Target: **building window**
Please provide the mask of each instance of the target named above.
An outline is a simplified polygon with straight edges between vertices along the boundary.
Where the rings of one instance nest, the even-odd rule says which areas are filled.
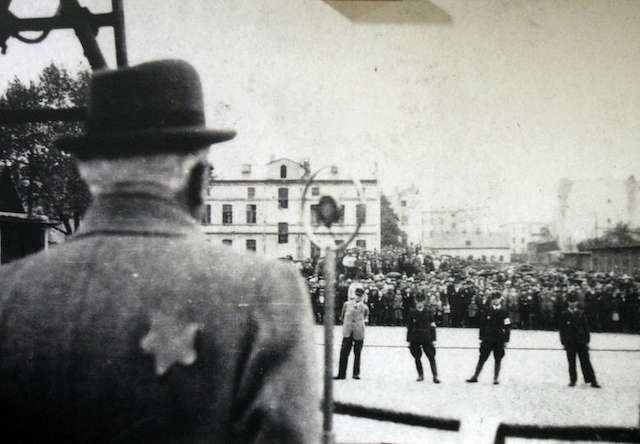
[[[222,242],[223,245],[231,246],[232,244],[232,240],[230,239],[223,239]]]
[[[334,240],[335,246],[339,247],[343,245],[344,244],[344,240],[338,239]]]
[[[247,190],[247,197],[250,198],[254,198],[255,196],[255,188],[253,187],[248,187]]]
[[[521,243],[525,243],[525,239],[523,236],[521,239]]]
[[[256,247],[256,240],[254,239],[247,239],[246,242],[246,250],[249,251],[253,251],[255,252],[257,248]]]
[[[279,188],[278,191],[278,196],[279,208],[284,209],[288,208],[288,188]]]
[[[456,223],[454,222],[451,223],[451,227],[454,231],[456,227]]]
[[[320,257],[321,253],[321,251],[319,247],[312,243],[311,244],[311,248],[310,255],[312,258],[316,258]]]
[[[404,216],[401,216],[401,225],[407,225],[408,223],[408,217],[406,215],[402,215]]]
[[[470,240],[466,240],[465,242],[465,246],[469,246],[471,245],[471,241]]]
[[[400,203],[401,207],[406,207],[407,203],[407,201],[406,200],[402,200]]]
[[[287,176],[287,169],[286,165],[281,165],[280,168],[280,178],[286,178]]]
[[[243,164],[241,167],[241,173],[244,174],[250,174],[251,172],[251,165],[249,164]]]
[[[223,204],[222,214],[222,218],[223,224],[228,225],[233,223],[232,206],[231,204]]]
[[[202,216],[202,224],[205,225],[210,225],[211,223],[211,214],[212,208],[210,204],[206,204]]]
[[[247,204],[246,209],[246,223],[249,224],[255,224],[257,219],[257,206],[254,204]]]
[[[499,262],[504,262],[504,257],[505,256],[501,255],[499,257]]]
[[[366,223],[366,205],[364,204],[357,204],[356,207],[356,224],[362,224]]]
[[[278,243],[281,244],[288,243],[288,223],[278,223]]]
[[[364,249],[366,249],[366,240],[361,239],[357,239],[359,240],[356,240],[356,247]]]
[[[311,192],[312,196],[319,196],[320,194],[320,192],[319,187],[312,187]]]

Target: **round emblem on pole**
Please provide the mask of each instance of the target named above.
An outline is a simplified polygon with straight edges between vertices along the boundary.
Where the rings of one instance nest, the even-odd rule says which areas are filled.
[[[334,223],[338,221],[339,217],[339,212],[337,204],[335,200],[330,196],[322,196],[319,202],[318,207],[318,217],[321,222],[329,229]]]

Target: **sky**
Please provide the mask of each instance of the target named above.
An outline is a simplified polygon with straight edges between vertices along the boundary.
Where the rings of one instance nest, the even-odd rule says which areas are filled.
[[[311,160],[313,170],[329,164],[340,164],[358,177],[367,177],[375,168],[384,193],[416,184],[427,208],[488,207],[494,221],[551,221],[557,201],[555,188],[559,178],[640,177],[640,2],[633,0],[511,0],[402,0],[398,1],[250,0],[124,0],[128,54],[130,65],[160,58],[182,58],[192,63],[202,75],[208,126],[235,129],[238,137],[212,149],[211,159],[217,169],[226,169],[242,163],[267,162],[272,156]],[[88,66],[72,32],[56,31],[39,45],[26,45],[11,38],[7,55],[0,56],[0,89],[14,76],[24,80],[36,78],[39,71],[53,60],[74,71]],[[57,0],[13,0],[11,10],[18,16],[47,16],[56,10]],[[110,67],[115,65],[111,31],[104,28],[98,37]],[[110,0],[79,0],[96,13],[110,10]]]

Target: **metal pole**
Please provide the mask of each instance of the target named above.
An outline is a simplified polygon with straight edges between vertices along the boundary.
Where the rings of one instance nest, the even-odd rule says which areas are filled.
[[[122,0],[112,0],[112,10],[114,17],[114,37],[115,41],[116,61],[118,67],[123,67],[128,65],[126,45],[124,14]]]
[[[61,0],[61,14],[73,17],[75,22],[74,29],[75,33],[83,48],[85,57],[87,58],[93,70],[103,69],[107,67],[104,57],[97,43],[94,31],[86,19],[89,15],[88,10],[81,8],[76,0]]]
[[[332,428],[333,411],[334,407],[333,396],[333,345],[334,323],[335,280],[335,253],[331,246],[325,247],[325,262],[324,266],[325,276],[325,289],[324,322],[324,339],[325,343],[324,352],[324,387],[323,410],[323,444],[334,444],[334,438]]]

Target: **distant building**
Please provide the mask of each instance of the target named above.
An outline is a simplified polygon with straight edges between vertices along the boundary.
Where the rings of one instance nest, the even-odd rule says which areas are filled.
[[[528,251],[527,245],[532,242],[544,242],[551,241],[552,237],[549,223],[539,222],[526,222],[522,221],[503,224],[499,227],[505,232],[508,237],[512,255],[526,255]]]
[[[620,246],[597,247],[590,249],[590,264],[587,268],[600,272],[609,272],[613,271],[623,273],[632,274],[640,269],[640,243],[630,244],[632,245]]]
[[[511,256],[509,241],[505,233],[501,232],[490,232],[488,226],[488,208],[463,208],[430,210],[422,212],[422,244],[425,249],[439,255],[448,255],[456,257],[484,260],[492,262],[510,262]]]
[[[459,208],[455,209],[449,209],[427,210],[422,212],[422,240],[423,244],[427,245],[432,242],[432,239],[437,238],[443,235],[451,235],[451,239],[457,237],[462,240],[466,235],[478,235],[488,233],[488,225],[487,208]]]
[[[244,164],[235,171],[226,171],[215,177],[207,190],[201,227],[211,241],[228,245],[237,250],[255,251],[272,258],[290,257],[297,260],[319,255],[319,251],[306,236],[302,217],[307,219],[317,237],[339,244],[346,241],[355,230],[358,218],[363,221],[359,234],[350,246],[371,250],[380,248],[380,194],[375,177],[360,179],[364,192],[364,205],[358,200],[357,192],[350,179],[336,167],[325,170],[316,177],[307,191],[305,208],[301,211],[302,196],[311,172],[309,163],[300,163],[290,159],[281,158],[264,165]],[[324,195],[335,196],[342,210],[342,216],[337,224],[332,227],[334,238],[330,237],[325,228],[321,226],[316,212],[319,199]]]
[[[12,179],[8,168],[0,166],[0,265],[47,248],[49,231],[51,224],[46,216],[37,216],[27,214]]]
[[[446,255],[468,259],[481,260],[485,260],[491,262],[510,262],[511,258],[511,253],[508,239],[504,233],[479,233],[473,232],[464,234],[458,233],[443,233],[435,234],[425,241],[424,246],[425,249],[437,255]]]
[[[576,180],[562,179],[557,185],[557,206],[554,223],[558,235],[560,247],[565,251],[575,251],[579,242],[588,238],[600,237],[620,223],[626,224],[633,228],[640,227],[640,185],[633,175],[624,180],[602,178],[587,180]]]
[[[421,197],[419,190],[414,184],[410,187],[396,192],[390,197],[391,204],[399,219],[399,227],[406,235],[406,243],[410,245],[418,245],[422,243],[422,207],[420,199]]]
[[[527,251],[526,260],[528,263],[549,264],[559,257],[559,247],[556,240],[551,240],[549,241],[539,241],[529,242],[527,245]]]

